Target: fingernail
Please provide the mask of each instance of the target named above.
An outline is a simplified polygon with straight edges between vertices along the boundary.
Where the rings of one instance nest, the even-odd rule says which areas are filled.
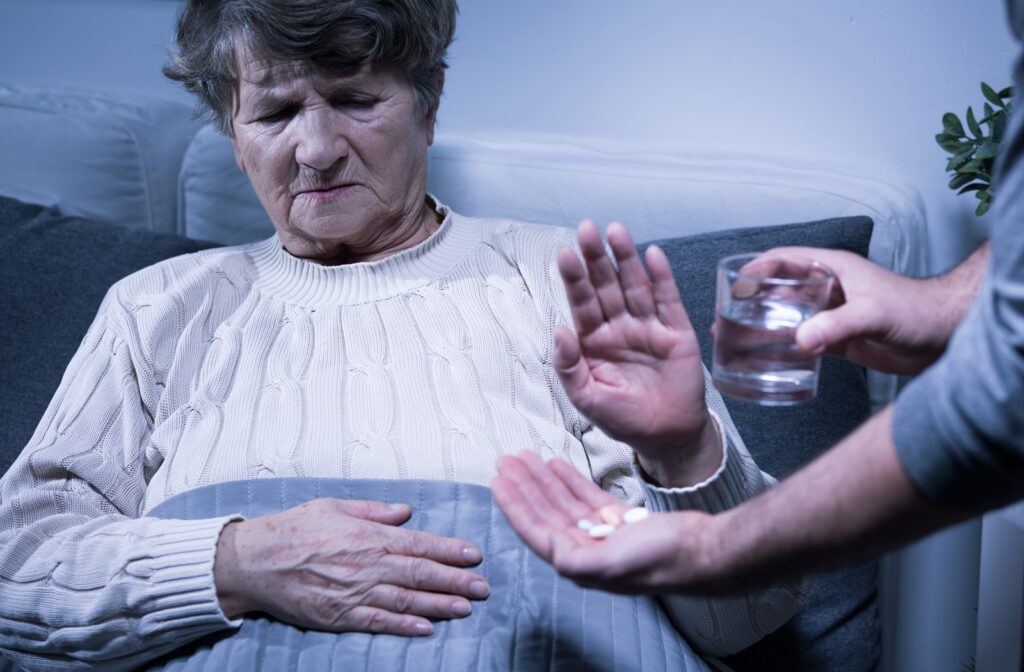
[[[468,601],[460,600],[452,603],[452,612],[455,616],[462,617],[468,616],[472,610],[471,604]]]
[[[474,547],[464,547],[462,550],[462,555],[465,561],[472,563],[479,563],[482,559],[481,551]]]
[[[388,505],[388,508],[393,511],[405,511],[409,509],[409,505],[402,503],[393,503]]]
[[[430,635],[433,631],[433,627],[431,623],[427,622],[417,622],[414,627],[416,634],[421,635]]]
[[[469,591],[472,596],[476,598],[483,598],[489,596],[489,585],[483,581],[478,580],[472,582],[469,587]]]
[[[737,299],[747,299],[753,297],[759,290],[759,283],[751,278],[741,277],[733,283],[731,292],[733,297]]]

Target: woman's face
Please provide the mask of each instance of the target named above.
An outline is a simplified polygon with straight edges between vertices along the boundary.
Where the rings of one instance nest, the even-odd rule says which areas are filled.
[[[327,76],[295,63],[259,60],[243,50],[240,54],[240,82],[232,121],[234,150],[239,167],[247,174],[289,253],[327,263],[367,260],[382,257],[424,239],[434,216],[425,203],[427,148],[432,143],[434,110],[418,110],[411,85],[397,67],[379,64],[365,65],[348,76]]]

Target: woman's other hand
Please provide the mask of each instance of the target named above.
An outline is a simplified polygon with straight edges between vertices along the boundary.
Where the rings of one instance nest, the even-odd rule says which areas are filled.
[[[554,365],[569,396],[579,410],[612,437],[632,445],[646,474],[663,486],[686,486],[706,479],[722,464],[721,444],[704,402],[704,380],[698,342],[674,281],[669,261],[662,250],[651,245],[646,254],[649,277],[626,228],[620,223],[609,224],[607,234],[615,265],[607,254],[597,225],[585,219],[577,229],[582,261],[570,247],[558,252],[558,266],[564,281],[576,333],[563,326],[556,329]]]
[[[318,499],[274,515],[228,524],[219,538],[214,570],[217,593],[225,616],[233,619],[250,612],[263,612],[288,623],[306,628],[338,632],[357,631],[413,636],[432,633],[431,620],[465,617],[472,611],[469,599],[484,599],[490,588],[482,576],[464,569],[482,561],[480,550],[466,541],[395,527],[409,518],[410,507],[358,500]]]

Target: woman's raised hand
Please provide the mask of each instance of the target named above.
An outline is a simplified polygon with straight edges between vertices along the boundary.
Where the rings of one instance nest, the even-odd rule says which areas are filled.
[[[662,485],[687,485],[711,475],[721,462],[721,450],[704,401],[704,381],[698,342],[681,300],[667,257],[656,245],[648,248],[646,255],[649,277],[626,228],[620,223],[609,224],[607,234],[615,265],[607,254],[595,222],[584,220],[577,228],[582,262],[573,249],[565,247],[558,252],[558,266],[564,281],[576,334],[563,326],[556,329],[554,365],[569,396],[579,410],[612,437],[631,444],[646,472]]]
[[[469,542],[396,527],[410,517],[409,506],[357,500],[319,499],[273,515],[227,524],[218,542],[214,572],[217,594],[226,617],[235,618],[250,612],[264,612],[295,626],[336,632],[357,631],[411,636],[432,634],[431,620],[465,617],[471,612],[470,599],[484,599],[490,591],[485,578],[464,568],[480,563],[481,551]]]

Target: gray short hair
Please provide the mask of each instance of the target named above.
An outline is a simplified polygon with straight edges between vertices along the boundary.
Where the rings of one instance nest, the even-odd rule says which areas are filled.
[[[441,92],[438,76],[447,66],[445,55],[454,35],[457,0],[188,0],[179,14],[175,48],[162,72],[199,98],[199,111],[207,113],[224,133],[230,135],[233,106],[239,83],[237,52],[241,45],[268,59],[306,63],[319,72],[347,73],[367,63],[386,63],[398,66],[409,80],[421,111],[437,107]]]

